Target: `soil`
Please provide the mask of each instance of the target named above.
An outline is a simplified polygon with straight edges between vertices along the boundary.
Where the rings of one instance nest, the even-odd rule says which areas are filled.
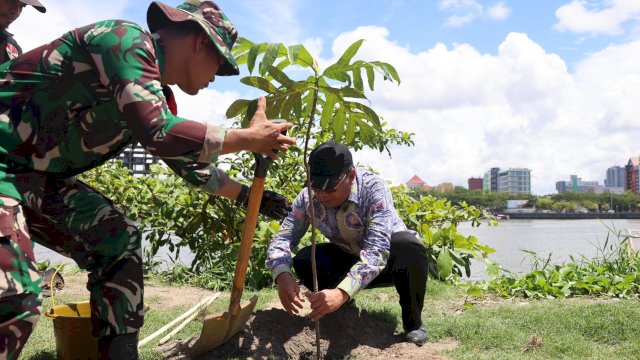
[[[144,288],[145,292],[145,303],[156,309],[165,309],[180,306],[191,306],[199,302],[206,297],[213,295],[214,291],[194,287],[184,286],[170,286],[146,283]],[[86,274],[79,275],[64,275],[65,283],[62,291],[67,294],[82,295],[86,295],[88,300],[89,292],[86,288],[88,278]],[[181,296],[174,296],[177,292]]]
[[[271,309],[256,311],[243,329],[226,343],[208,353],[198,357],[191,357],[189,351],[196,338],[169,343],[161,348],[167,359],[227,359],[231,358],[250,359],[316,359],[316,341],[315,324],[303,316],[291,316],[283,309],[275,307]],[[320,322],[320,346],[323,359],[342,359],[346,358],[367,359],[450,359],[438,353],[455,347],[459,344],[452,339],[436,342],[429,342],[422,346],[406,343],[400,334],[394,334],[395,324],[382,321],[366,311],[353,306],[343,308],[322,318]]]
[[[315,324],[304,316],[310,309],[304,308],[299,315],[291,316],[282,309],[279,302],[272,302],[266,306],[272,308],[256,311],[242,330],[223,345],[206,354],[194,358],[189,355],[190,345],[196,341],[196,337],[182,341],[169,342],[158,349],[163,353],[166,359],[227,359],[231,358],[248,359],[316,359],[316,341]],[[421,347],[404,341],[402,334],[394,334],[396,324],[380,320],[378,316],[358,308],[354,305],[345,307],[322,318],[320,322],[320,346],[323,359],[416,359],[432,359],[437,360],[450,359],[439,352],[455,348],[458,344],[453,338],[438,342],[430,341]],[[180,297],[166,295],[175,293],[175,287],[153,284],[145,284],[145,300],[155,309],[195,304],[206,296],[213,294],[212,291],[191,287],[180,287]],[[89,294],[85,287],[87,279],[85,274],[79,275],[65,275],[65,285],[62,291],[69,294]]]

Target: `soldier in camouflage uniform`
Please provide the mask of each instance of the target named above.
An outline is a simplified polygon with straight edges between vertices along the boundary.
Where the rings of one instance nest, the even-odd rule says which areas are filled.
[[[0,0],[0,64],[13,59],[22,53],[22,50],[13,37],[13,35],[6,30],[20,15],[23,9],[27,5],[32,5],[37,10],[42,13],[46,12],[46,8],[37,0]]]
[[[110,201],[73,176],[101,165],[118,154],[128,145],[138,142],[163,161],[189,183],[208,193],[225,196],[245,205],[248,189],[212,165],[220,154],[248,150],[276,157],[274,150],[285,151],[296,139],[281,135],[293,124],[272,124],[265,116],[265,98],[260,98],[257,111],[248,129],[227,129],[178,117],[169,110],[163,87],[175,84],[187,93],[195,95],[218,75],[238,75],[238,66],[230,51],[237,36],[236,30],[217,5],[210,1],[189,0],[176,8],[154,1],[146,13],[150,32],[135,23],[119,20],[102,21],[70,31],[54,41],[26,53],[0,66],[0,241],[0,359],[14,359],[18,357],[36,322],[41,309],[40,282],[36,269],[31,239],[75,260],[80,267],[88,271],[93,334],[97,337],[102,358],[138,359],[136,333],[143,323],[143,279],[141,259],[141,232]],[[273,192],[265,192],[261,213],[277,218],[287,214],[287,200]]]

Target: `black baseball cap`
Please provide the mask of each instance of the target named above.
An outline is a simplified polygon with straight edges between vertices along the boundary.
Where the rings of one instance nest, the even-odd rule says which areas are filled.
[[[351,153],[345,145],[331,141],[323,143],[316,147],[310,154],[309,159],[311,188],[321,190],[331,190],[336,187],[345,173],[353,167],[353,162]]]
[[[23,4],[30,5],[34,7],[37,10],[42,13],[44,13],[46,12],[46,8],[37,0],[20,0]]]

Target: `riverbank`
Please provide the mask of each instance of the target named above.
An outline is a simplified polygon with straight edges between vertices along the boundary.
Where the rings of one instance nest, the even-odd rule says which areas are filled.
[[[612,213],[606,212],[591,212],[589,213],[513,213],[505,214],[511,219],[535,219],[539,220],[550,219],[556,219],[561,220],[565,219],[569,220],[578,219],[640,219],[640,212],[616,212]]]

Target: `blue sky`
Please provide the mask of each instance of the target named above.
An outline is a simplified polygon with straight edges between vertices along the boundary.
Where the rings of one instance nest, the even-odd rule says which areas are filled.
[[[254,41],[282,42],[288,45],[303,43],[322,65],[329,64],[357,39],[367,39],[359,54],[362,59],[387,61],[397,68],[402,79],[402,85],[382,85],[369,95],[371,106],[394,127],[415,133],[416,147],[393,149],[392,158],[369,150],[354,155],[359,162],[377,166],[385,178],[395,183],[405,182],[415,173],[432,185],[448,181],[465,186],[468,177],[481,175],[491,167],[529,167],[532,171],[532,187],[535,194],[554,193],[555,181],[568,180],[570,174],[602,183],[608,166],[627,164],[628,157],[639,155],[640,85],[640,0],[514,0],[492,1],[470,0],[355,0],[351,1],[271,0],[254,1],[230,0],[218,2],[242,35]],[[148,1],[116,1],[42,0],[49,10],[45,15],[28,8],[10,29],[24,48],[28,49],[52,39],[68,29],[105,18],[124,18],[144,24]],[[240,84],[237,78],[220,79],[196,97],[179,96],[181,114],[197,120],[228,124],[223,118],[224,110],[235,99],[260,95]],[[173,6],[178,1],[166,1]]]

